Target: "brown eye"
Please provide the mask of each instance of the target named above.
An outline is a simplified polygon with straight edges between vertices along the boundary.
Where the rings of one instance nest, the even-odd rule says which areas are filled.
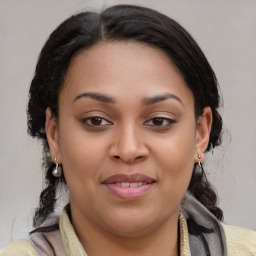
[[[96,116],[94,117],[89,117],[82,120],[83,124],[88,127],[95,127],[99,128],[111,125],[112,123],[101,117]]]
[[[94,117],[92,118],[91,119],[91,124],[96,126],[101,125],[103,119],[99,117]]]
[[[162,126],[164,122],[164,118],[156,118],[152,119],[152,121],[153,125],[158,126]]]
[[[154,118],[153,118],[147,121],[145,124],[153,127],[166,128],[170,126],[175,123],[176,123],[176,120],[170,119],[171,118],[160,117],[156,117]]]

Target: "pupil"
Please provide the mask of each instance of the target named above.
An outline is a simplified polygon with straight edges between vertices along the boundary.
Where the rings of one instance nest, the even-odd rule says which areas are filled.
[[[163,123],[163,118],[156,118],[154,119],[153,120],[153,124],[157,126],[161,126]]]
[[[98,117],[95,117],[91,119],[91,123],[94,125],[100,125],[102,121],[102,118]]]

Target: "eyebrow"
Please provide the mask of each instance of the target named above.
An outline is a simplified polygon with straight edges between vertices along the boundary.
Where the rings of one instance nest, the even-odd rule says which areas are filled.
[[[116,101],[115,99],[109,96],[99,93],[91,92],[86,92],[88,93],[83,93],[78,95],[74,100],[73,102],[78,101],[76,100],[80,99],[84,97],[87,98],[87,97],[104,103],[115,103]]]
[[[158,95],[151,97],[145,98],[142,103],[144,104],[142,105],[151,105],[159,102],[164,101],[168,99],[173,99],[177,101],[183,105],[184,107],[184,104],[181,99],[177,96],[173,94],[169,93],[165,93],[167,94]]]
[[[107,103],[112,103],[112,104],[116,103],[116,100],[112,97],[104,94],[93,92],[85,92],[87,93],[78,94],[80,95],[76,96],[73,102],[77,101],[77,100],[85,97],[86,98],[90,98],[96,100],[100,102]],[[167,100],[168,99],[173,99],[177,101],[183,105],[184,107],[184,105],[181,99],[177,96],[173,94],[169,93],[165,93],[165,94],[153,96],[154,97],[148,97],[143,99],[142,104],[143,105],[150,105]]]

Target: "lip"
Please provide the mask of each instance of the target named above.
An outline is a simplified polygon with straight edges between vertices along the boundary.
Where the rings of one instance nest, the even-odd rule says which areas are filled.
[[[142,182],[150,184],[155,182],[155,180],[143,174],[139,173],[135,173],[133,174],[128,175],[124,174],[119,174],[113,175],[109,177],[102,182],[104,184],[111,184],[125,182],[131,182],[129,183],[136,182]]]
[[[110,192],[121,199],[132,200],[140,198],[148,193],[154,185],[156,181],[153,179],[143,174],[139,173],[135,173],[130,175],[123,174],[119,174],[113,175],[109,177],[102,182]],[[121,184],[126,182],[126,186],[124,188]],[[127,186],[127,183],[134,183],[128,185],[134,185],[132,186]]]

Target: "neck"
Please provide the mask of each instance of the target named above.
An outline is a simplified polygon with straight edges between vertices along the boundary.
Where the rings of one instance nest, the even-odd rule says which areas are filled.
[[[162,223],[155,228],[139,234],[126,236],[124,235],[110,233],[94,224],[76,216],[72,215],[72,222],[77,235],[88,256],[97,256],[101,255],[106,256],[117,256],[121,255],[130,256],[149,256],[153,255],[170,256],[175,256],[179,255],[178,215]]]

